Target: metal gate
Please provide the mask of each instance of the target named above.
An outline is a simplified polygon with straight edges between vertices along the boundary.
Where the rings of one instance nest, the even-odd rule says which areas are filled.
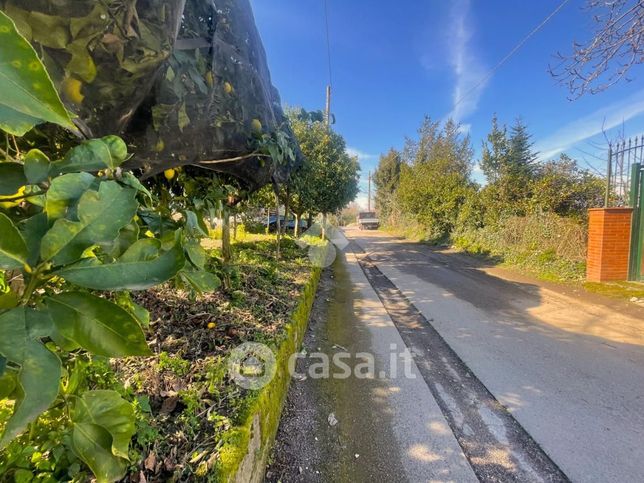
[[[633,214],[631,224],[631,236],[629,262],[629,280],[640,281],[644,280],[644,140],[644,135],[609,146],[609,151],[607,171],[607,185],[605,197],[605,206],[628,206],[633,208]]]

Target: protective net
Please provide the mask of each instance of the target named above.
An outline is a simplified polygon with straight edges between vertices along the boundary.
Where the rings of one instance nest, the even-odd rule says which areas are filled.
[[[40,53],[54,80],[68,109],[77,115],[76,123],[86,137],[95,137],[115,133],[124,136],[135,157],[129,161],[129,168],[141,168],[147,176],[171,167],[191,164],[236,176],[248,189],[255,189],[273,179],[283,180],[291,166],[273,166],[271,162],[256,156],[255,138],[262,132],[285,131],[292,137],[280,106],[279,94],[272,85],[264,51],[248,0],[106,0],[94,2],[83,0],[0,0],[0,5]]]

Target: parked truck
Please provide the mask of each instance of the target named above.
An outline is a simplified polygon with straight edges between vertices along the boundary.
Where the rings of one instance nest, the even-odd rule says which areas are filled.
[[[379,229],[379,220],[375,212],[369,211],[359,212],[357,218],[357,222],[359,229]]]

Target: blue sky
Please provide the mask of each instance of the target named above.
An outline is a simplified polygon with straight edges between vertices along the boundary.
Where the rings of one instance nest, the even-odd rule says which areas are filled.
[[[514,0],[391,1],[371,0],[328,0],[333,92],[332,110],[337,120],[334,128],[344,136],[352,152],[359,155],[363,173],[362,188],[366,187],[366,173],[377,165],[378,156],[392,147],[402,148],[405,136],[414,136],[424,114],[441,121],[452,115],[469,130],[477,158],[495,112],[501,122],[511,124],[519,115],[528,126],[537,149],[544,158],[556,157],[563,151],[578,159],[583,166],[591,165],[602,170],[605,144],[602,128],[607,129],[609,137],[644,134],[644,69],[640,66],[632,71],[633,82],[618,85],[603,93],[570,101],[565,87],[557,84],[547,72],[548,64],[556,64],[556,51],[568,51],[573,40],[585,40],[591,35],[593,24],[590,14],[582,9],[586,0],[571,0],[503,66],[490,79],[456,106],[454,101],[478,82],[523,38],[560,4],[561,0],[518,1]],[[328,74],[323,0],[252,0],[255,17],[267,54],[273,82],[280,92],[283,104],[301,106],[311,111],[323,108]],[[480,173],[475,169],[475,179],[482,181]],[[358,199],[363,204],[366,198],[363,193]]]

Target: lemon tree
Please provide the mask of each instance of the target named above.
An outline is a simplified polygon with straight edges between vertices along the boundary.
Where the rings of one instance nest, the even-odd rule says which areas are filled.
[[[51,406],[62,407],[69,420],[69,443],[75,454],[88,465],[100,483],[121,479],[128,465],[128,444],[134,432],[134,412],[131,404],[114,391],[86,391],[75,395],[74,368],[66,366],[71,350],[109,357],[150,355],[143,328],[150,315],[128,297],[105,297],[105,291],[143,290],[176,277],[186,277],[203,290],[217,288],[218,277],[204,270],[203,258],[192,223],[163,218],[149,191],[130,173],[120,167],[130,157],[124,141],[115,135],[81,142],[58,159],[51,159],[44,151],[33,149],[0,159],[0,328],[0,398],[13,401],[13,410],[0,435],[0,449],[5,447]],[[0,128],[10,135],[20,136],[41,122],[52,122],[69,129],[75,129],[44,67],[27,41],[20,36],[11,20],[0,11]]]

